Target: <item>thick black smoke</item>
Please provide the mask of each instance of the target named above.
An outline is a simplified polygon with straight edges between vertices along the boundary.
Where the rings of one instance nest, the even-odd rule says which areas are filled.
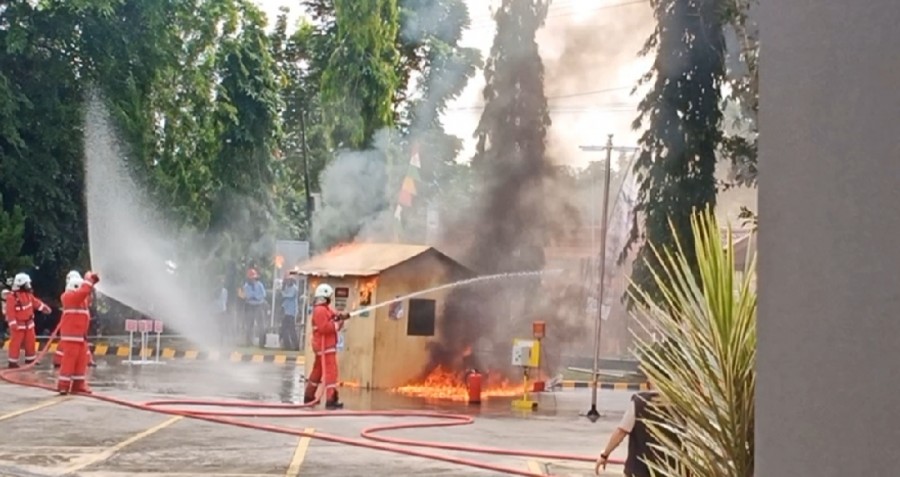
[[[577,214],[568,204],[568,191],[561,187],[551,160],[546,153],[545,137],[550,123],[543,87],[543,68],[534,35],[545,14],[545,2],[534,0],[504,0],[496,16],[498,31],[486,69],[485,110],[478,128],[479,150],[472,163],[478,178],[476,207],[462,213],[448,229],[451,233],[444,240],[462,244],[462,261],[480,275],[543,270],[546,264],[544,250],[550,241],[578,222]],[[541,276],[484,282],[474,287],[457,289],[448,297],[444,311],[442,342],[433,346],[431,367],[441,366],[459,371],[462,365],[482,366],[489,371],[499,371],[511,378],[520,377],[521,370],[512,369],[510,348],[514,339],[531,337],[531,323],[536,320],[556,322],[549,309]],[[460,360],[470,348],[473,356]]]

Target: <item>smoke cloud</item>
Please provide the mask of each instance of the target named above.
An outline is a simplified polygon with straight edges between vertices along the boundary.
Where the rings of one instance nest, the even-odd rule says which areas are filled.
[[[390,215],[388,211],[389,203],[387,198],[388,168],[386,158],[386,132],[378,132],[375,149],[364,151],[342,151],[326,168],[320,177],[321,191],[321,207],[315,211],[313,223],[314,243],[331,245],[356,240],[383,240],[388,238],[390,233]]]
[[[555,15],[552,10],[545,28],[539,32],[539,42],[546,67],[545,89],[551,107],[562,120],[549,130],[547,146],[551,156],[559,163],[580,164],[593,159],[579,149],[586,137],[596,136],[596,142],[602,142],[607,134],[615,134],[619,144],[636,140],[635,133],[630,129],[631,121],[637,114],[636,106],[641,97],[630,92],[649,67],[649,60],[637,57],[655,25],[649,2],[611,7],[607,0],[577,1],[584,2],[584,13],[576,15],[567,10]]]

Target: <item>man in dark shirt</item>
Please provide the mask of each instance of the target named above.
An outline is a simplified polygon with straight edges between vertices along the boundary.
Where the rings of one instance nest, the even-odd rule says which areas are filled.
[[[595,474],[600,475],[601,469],[605,469],[611,453],[619,446],[626,436],[629,436],[628,450],[624,471],[625,477],[650,477],[650,472],[646,461],[659,459],[655,456],[656,452],[650,447],[659,443],[646,424],[649,419],[658,421],[659,417],[654,411],[664,404],[660,395],[657,391],[647,391],[634,394],[622,419],[613,433],[595,465]]]

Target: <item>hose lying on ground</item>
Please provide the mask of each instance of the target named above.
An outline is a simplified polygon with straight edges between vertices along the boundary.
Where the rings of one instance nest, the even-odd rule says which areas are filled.
[[[523,457],[561,461],[594,462],[596,457],[590,456],[437,442],[389,437],[378,434],[387,431],[420,428],[447,427],[474,424],[474,418],[465,415],[423,411],[312,411],[307,408],[317,405],[318,401],[307,404],[289,404],[236,401],[189,399],[160,400],[140,403],[100,393],[82,395],[83,396],[139,410],[182,416],[192,419],[281,434],[306,437],[363,448],[413,456],[512,475],[536,477],[542,474],[465,458],[431,452],[416,448],[438,449],[479,454]],[[399,417],[421,419],[416,421],[367,427],[361,431],[360,438],[351,438],[320,432],[309,433],[296,428],[252,422],[235,418],[343,417]],[[34,380],[24,379],[22,373],[29,370],[45,356],[59,331],[57,327],[35,361],[20,368],[11,369],[0,372],[0,379],[14,384],[56,391],[54,387]],[[609,460],[613,464],[622,464],[621,461]]]

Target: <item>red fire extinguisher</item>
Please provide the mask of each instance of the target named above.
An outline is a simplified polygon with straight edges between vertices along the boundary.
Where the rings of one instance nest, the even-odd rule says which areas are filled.
[[[468,392],[468,404],[480,404],[481,398],[482,375],[475,369],[469,371],[466,377],[466,380]]]

